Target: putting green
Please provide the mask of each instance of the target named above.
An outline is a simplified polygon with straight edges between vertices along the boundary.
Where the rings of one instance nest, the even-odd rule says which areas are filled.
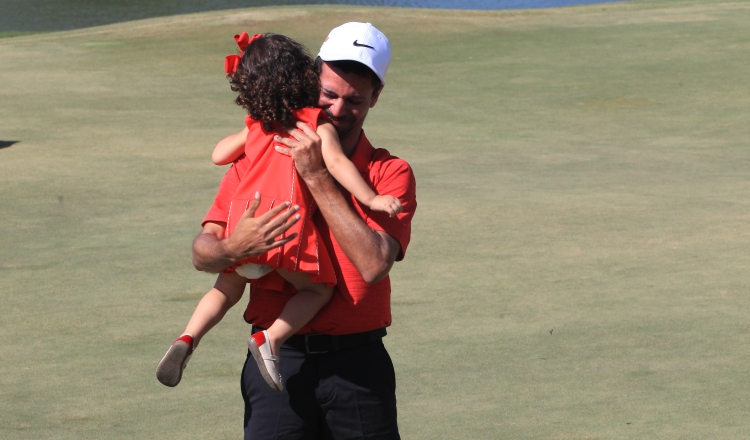
[[[242,126],[242,115],[222,73],[223,57],[236,49],[231,35],[240,31],[285,33],[315,50],[331,28],[347,20],[371,21],[388,35],[395,53],[385,89],[364,126],[371,141],[410,161],[417,176],[419,206],[406,259],[392,270],[394,323],[386,340],[397,370],[400,425],[403,439],[522,438],[534,439],[748,438],[746,381],[749,244],[750,95],[745,84],[750,65],[750,3],[738,1],[637,1],[550,10],[481,12],[320,6],[243,9],[155,19],[80,30],[0,39],[0,210],[4,222],[0,232],[0,328],[4,340],[0,356],[0,439],[151,438],[238,438],[243,415],[238,383],[248,330],[237,307],[204,339],[179,386],[171,390],[156,382],[154,368],[214,278],[191,268],[190,245],[224,170],[209,163],[214,142]]]

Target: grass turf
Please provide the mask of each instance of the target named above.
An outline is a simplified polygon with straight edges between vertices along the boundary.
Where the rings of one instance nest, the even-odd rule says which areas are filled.
[[[155,380],[154,368],[214,278],[191,269],[190,244],[224,170],[209,163],[214,142],[241,127],[242,116],[222,74],[222,58],[235,50],[231,35],[242,30],[284,32],[315,50],[330,28],[349,20],[371,21],[388,35],[395,52],[386,88],[365,126],[369,139],[411,162],[417,176],[419,206],[408,256],[392,271],[394,324],[386,341],[397,369],[401,437],[412,439],[457,438],[601,439],[618,438],[748,438],[750,425],[747,420],[748,258],[750,98],[744,79],[750,65],[749,5],[745,2],[639,1],[552,10],[487,12],[345,7],[262,8],[161,18],[74,31],[0,39],[0,205],[4,220],[0,233],[0,327],[4,341],[0,356],[0,438],[238,438],[241,432],[242,408],[238,384],[247,330],[238,307],[205,339],[177,389],[166,389]]]

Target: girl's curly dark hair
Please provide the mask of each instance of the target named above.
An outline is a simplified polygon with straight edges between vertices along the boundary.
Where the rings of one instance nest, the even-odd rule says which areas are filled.
[[[250,117],[262,123],[263,130],[270,132],[283,128],[293,127],[295,122],[292,111],[306,107],[312,107],[318,104],[320,90],[319,79],[313,60],[305,47],[290,38],[282,35],[267,33],[247,46],[235,73],[229,77],[231,89],[239,94],[234,102],[247,110]]]

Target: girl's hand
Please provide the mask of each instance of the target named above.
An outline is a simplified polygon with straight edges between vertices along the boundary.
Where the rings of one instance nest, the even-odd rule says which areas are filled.
[[[389,195],[376,195],[370,204],[370,208],[373,210],[386,212],[392,217],[401,212],[403,208],[399,199]]]

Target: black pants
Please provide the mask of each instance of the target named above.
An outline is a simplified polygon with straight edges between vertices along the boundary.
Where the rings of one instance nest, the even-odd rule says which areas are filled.
[[[255,362],[249,353],[242,374],[242,394],[245,402],[244,439],[249,440],[296,439],[312,440],[333,439],[373,439],[394,440],[401,439],[398,433],[395,390],[395,375],[392,362],[382,342],[379,341],[346,350],[321,354],[309,354],[289,349],[281,349],[280,371],[285,383],[284,392],[273,391],[261,377]]]

